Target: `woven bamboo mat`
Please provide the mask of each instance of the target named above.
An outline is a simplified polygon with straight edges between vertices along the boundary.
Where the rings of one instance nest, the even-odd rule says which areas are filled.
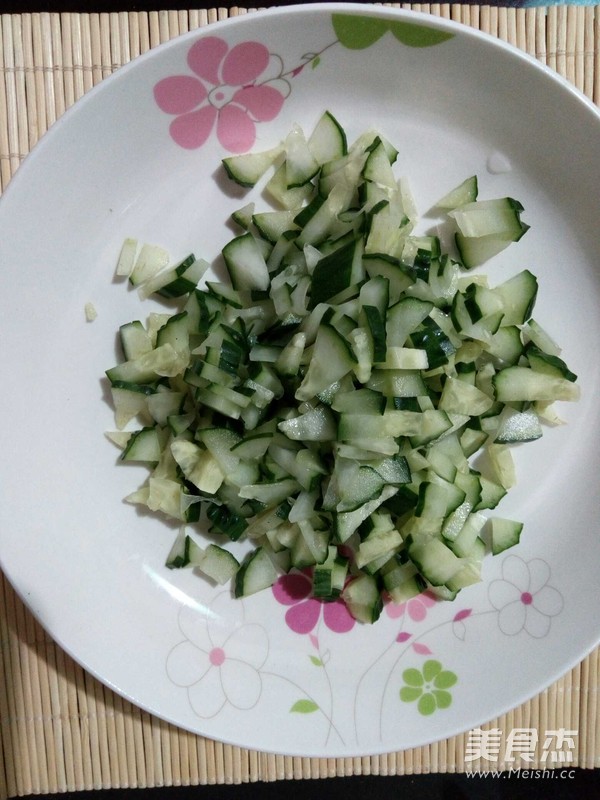
[[[186,733],[141,711],[107,689],[74,663],[49,637],[28,612],[0,574],[0,799],[28,794],[111,788],[216,784],[316,778],[362,774],[391,775],[465,771],[466,734],[425,747],[368,758],[316,759],[285,757],[245,750]],[[4,189],[24,157],[49,127],[77,98],[129,60],[167,39],[226,17],[248,13],[248,8],[216,9],[102,14],[34,14],[0,15],[0,190]],[[502,38],[525,50],[567,78],[596,103],[600,104],[600,6],[556,6],[541,8],[518,9],[455,5],[411,5],[416,9],[463,22]],[[599,652],[595,651],[572,671],[535,698],[484,727],[508,731],[516,728],[578,731],[571,766],[600,767]],[[519,762],[492,764],[493,768],[548,766],[537,762]]]

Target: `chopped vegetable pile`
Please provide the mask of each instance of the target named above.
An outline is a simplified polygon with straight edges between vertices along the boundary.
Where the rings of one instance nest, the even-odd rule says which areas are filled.
[[[495,287],[480,273],[469,273],[526,233],[522,205],[510,198],[478,200],[477,177],[470,177],[436,204],[454,233],[452,245],[444,248],[438,236],[416,234],[417,214],[407,181],[394,177],[395,148],[381,135],[368,131],[348,147],[345,131],[328,111],[308,138],[297,125],[280,145],[268,151],[234,156],[222,161],[231,179],[248,188],[263,180],[275,210],[256,210],[252,203],[231,215],[241,232],[221,251],[231,282],[203,281],[209,263],[192,255],[173,267],[162,248],[126,240],[116,269],[146,297],[178,298],[178,313],[151,313],[145,324],[136,320],[119,328],[124,360],[107,371],[119,430],[110,437],[122,447],[121,460],[148,464],[149,478],[129,498],[182,524],[166,562],[169,567],[194,567],[220,585],[232,581],[234,596],[245,596],[271,586],[282,572],[301,569],[312,575],[313,595],[325,601],[343,599],[354,618],[371,624],[378,618],[385,598],[399,603],[426,590],[445,600],[479,580],[485,550],[499,553],[519,541],[522,523],[485,513],[495,508],[516,480],[511,446],[542,437],[542,422],[559,422],[553,402],[578,399],[576,377],[561,359],[559,347],[532,317],[539,283],[526,268]],[[245,538],[254,545],[240,564],[227,545]],[[220,539],[203,547],[201,532],[208,529]]]

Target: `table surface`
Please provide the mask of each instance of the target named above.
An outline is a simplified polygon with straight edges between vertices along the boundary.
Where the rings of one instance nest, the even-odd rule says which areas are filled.
[[[587,792],[599,797],[600,769],[589,769],[600,765],[600,753],[595,752],[586,760],[580,758],[578,763],[587,768],[574,770],[569,776],[552,782],[552,791],[548,790],[547,775],[517,775],[483,779],[445,772],[432,775],[393,774],[393,770],[380,769],[380,774],[366,775],[372,767],[351,764],[342,778],[339,771],[326,773],[337,777],[326,777],[319,771],[307,775],[295,764],[270,777],[294,781],[293,792],[299,799],[313,797],[323,790],[327,797],[396,798],[402,793],[411,798],[468,798],[491,797],[497,798],[580,797]],[[214,800],[233,798],[261,797],[265,800],[278,796],[283,789],[280,782],[266,783],[254,780],[252,776],[242,775],[240,779],[214,780],[210,777],[195,783],[214,783],[210,788],[196,785],[167,787],[169,779],[163,775],[145,783],[149,787],[165,786],[161,788],[126,788],[127,781],[116,784],[122,788],[104,788],[94,783],[94,791],[67,791],[72,786],[17,781],[18,765],[6,762],[10,756],[0,737],[0,772],[5,758],[5,771],[9,776],[4,796],[0,779],[0,797],[32,795],[39,797],[57,797],[56,792],[74,800],[112,800],[116,798],[176,800],[197,796],[199,790]],[[182,9],[182,3],[175,0],[142,0],[129,3],[112,0],[0,0],[0,13],[5,14],[139,12]],[[585,70],[577,72],[568,57],[557,51],[555,61],[550,64],[569,77],[597,103],[600,98],[600,83],[595,72],[593,79],[586,78]],[[19,606],[9,587],[5,587],[4,598],[0,597],[0,606],[13,604],[12,613],[17,617],[26,613]],[[573,673],[559,689],[564,692],[580,690],[577,682],[585,672],[585,664],[581,671]],[[587,20],[593,27],[594,39],[598,39],[600,13],[591,8]],[[29,627],[32,636],[44,636],[33,621],[25,618],[24,627]],[[599,715],[595,714],[590,723],[598,730],[597,741],[600,745]],[[212,4],[195,3],[193,9],[215,9]],[[222,3],[217,6],[225,13],[236,4]],[[568,24],[565,13],[558,12],[558,24]],[[0,717],[0,732],[7,730],[7,720]],[[596,43],[594,47],[595,61],[600,67]],[[276,5],[292,4],[284,0]],[[276,4],[260,3],[260,7]],[[592,691],[592,684],[588,682],[588,690]],[[592,700],[597,705],[597,693]],[[221,785],[232,781],[233,786]],[[523,5],[517,2],[504,5]],[[550,42],[546,31],[546,45]],[[560,40],[568,41],[568,35]]]

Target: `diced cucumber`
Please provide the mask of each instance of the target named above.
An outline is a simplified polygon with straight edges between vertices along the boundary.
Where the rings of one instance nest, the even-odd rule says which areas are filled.
[[[228,551],[214,544],[209,544],[204,551],[203,556],[198,566],[201,572],[205,574],[219,585],[226,585],[238,572],[240,565],[236,558]]]
[[[295,394],[297,401],[309,400],[328,388],[332,383],[341,379],[352,370],[355,360],[351,350],[347,343],[330,324],[322,323],[319,327],[310,362],[306,373]]]
[[[278,145],[273,148],[260,152],[251,152],[227,157],[222,160],[222,164],[230,178],[240,185],[246,187],[253,187],[273,165],[282,153],[283,149],[282,145]]]
[[[262,547],[258,547],[246,558],[235,574],[235,587],[234,589],[235,597],[246,597],[256,593],[273,585],[277,579],[278,575],[277,571],[267,551]]]
[[[501,299],[503,315],[502,325],[523,325],[530,317],[534,307],[538,291],[538,280],[529,270],[523,270],[496,287],[493,291]]]
[[[339,554],[337,548],[333,546],[329,546],[327,559],[322,563],[315,566],[313,577],[313,597],[329,600],[338,598],[344,588],[348,571],[349,564],[348,559]]]
[[[462,560],[438,538],[422,538],[413,539],[408,546],[409,557],[418,568],[422,576],[433,586],[441,586],[447,584],[459,571],[463,565]]]
[[[319,165],[323,165],[341,158],[347,154],[347,141],[346,134],[343,128],[331,112],[325,111],[317,123],[308,140],[308,146],[314,158]]]
[[[151,338],[142,323],[138,320],[120,326],[119,330],[119,334],[121,346],[125,360],[133,360],[149,352],[153,349],[153,344]]]
[[[447,193],[435,203],[435,207],[444,210],[453,210],[472,202],[476,201],[478,193],[478,183],[477,176],[475,175],[466,179]]]
[[[178,533],[166,559],[165,566],[170,569],[176,569],[199,566],[202,562],[204,558],[204,550],[186,533],[183,527]]]
[[[559,357],[555,355],[547,353],[534,346],[529,345],[526,349],[526,356],[530,367],[535,371],[561,378],[574,382],[577,380],[577,376],[570,370],[565,362]]]
[[[506,403],[524,401],[576,401],[579,397],[579,386],[568,379],[547,374],[522,366],[512,366],[501,370],[494,375],[493,382],[497,400]]]
[[[496,555],[519,543],[521,534],[523,527],[523,523],[503,518],[493,517],[490,520],[492,548],[493,555]]]
[[[364,573],[349,582],[344,589],[342,595],[344,601],[353,617],[361,622],[370,624],[376,621],[381,614],[383,603],[380,590],[378,588],[376,579],[369,575]]]
[[[264,255],[251,233],[246,233],[230,241],[223,249],[222,253],[234,288],[240,290],[265,290],[269,288],[270,279]]]
[[[129,275],[129,280],[132,285],[137,286],[153,278],[164,268],[169,264],[169,254],[165,249],[159,246],[146,243],[142,245],[133,267]]]
[[[135,263],[138,245],[138,240],[132,237],[128,237],[123,241],[118,258],[115,273],[116,276],[121,277],[129,277],[133,270]]]
[[[136,462],[159,463],[161,456],[164,442],[159,427],[146,427],[132,433],[121,455],[121,460],[127,462]]]
[[[503,418],[498,428],[494,438],[496,442],[504,444],[508,443],[532,441],[541,437],[543,433],[542,427],[539,416],[534,409],[528,409],[524,411],[517,411],[513,409],[506,409],[506,414],[503,413]]]
[[[465,273],[524,235],[523,205],[511,198],[479,199],[477,175],[469,177],[439,200],[434,209],[448,214],[460,260],[446,250],[447,231],[420,230],[416,197],[406,176],[396,177],[398,149],[376,131],[367,131],[348,146],[345,131],[328,110],[308,135],[297,124],[281,143],[261,152],[223,158],[224,171],[240,186],[255,187],[261,180],[270,210],[251,201],[228,216],[241,231],[221,249],[228,280],[203,280],[211,262],[190,255],[173,266],[163,248],[125,240],[116,273],[129,278],[141,299],[169,300],[170,311],[151,311],[146,322],[128,322],[118,330],[123,360],[107,371],[118,431],[108,437],[121,448],[121,460],[146,465],[149,479],[126,499],[183,525],[195,525],[215,538],[252,546],[242,563],[215,542],[203,549],[181,528],[167,558],[167,567],[189,567],[220,585],[232,582],[235,596],[243,598],[273,585],[281,571],[310,569],[313,598],[344,603],[355,619],[371,624],[379,617],[384,600],[401,603],[425,591],[437,599],[451,602],[461,590],[481,580],[487,514],[498,506],[518,478],[510,444],[540,438],[544,423],[560,421],[553,402],[578,399],[579,387],[556,342],[532,317],[539,280],[526,268],[493,287],[483,273]],[[492,516],[488,526],[493,554],[518,543],[523,523]]]
[[[506,248],[510,243],[518,241],[530,227],[521,221],[520,217],[523,207],[519,202],[508,197],[495,200],[477,200],[459,207],[448,213],[457,223],[456,243],[463,265],[469,269],[480,265]]]

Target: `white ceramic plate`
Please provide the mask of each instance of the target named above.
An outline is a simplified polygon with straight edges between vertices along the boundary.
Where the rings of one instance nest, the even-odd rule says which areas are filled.
[[[3,571],[57,642],[110,687],[151,712],[195,732],[253,749],[316,756],[368,754],[417,746],[481,724],[537,693],[581,659],[600,639],[598,500],[600,277],[597,261],[600,165],[600,119],[596,110],[568,85],[526,56],[478,32],[427,16],[359,6],[314,5],[261,12],[223,22],[161,46],[106,80],[60,120],[19,170],[0,204],[2,433],[0,554]],[[519,485],[502,505],[503,514],[526,522],[522,544],[500,557],[486,559],[482,584],[462,592],[456,602],[431,605],[420,597],[374,624],[341,631],[328,609],[306,599],[301,585],[293,607],[271,591],[237,602],[190,573],[168,571],[163,565],[174,530],[122,501],[143,480],[145,470],[116,466],[117,452],[103,434],[114,426],[102,373],[116,361],[116,328],[156,308],[112,279],[116,258],[125,235],[165,245],[176,259],[191,250],[212,260],[231,235],[227,216],[249,198],[221,182],[218,163],[231,149],[274,145],[296,121],[309,131],[325,108],[334,112],[351,137],[374,125],[399,147],[399,173],[408,175],[422,211],[469,174],[479,174],[481,197],[512,195],[523,202],[529,234],[489,264],[492,281],[529,267],[541,280],[536,318],[562,342],[564,358],[580,377],[582,400],[561,410],[568,425],[548,430],[541,440],[516,451]],[[85,322],[84,303],[97,307],[97,321]]]

